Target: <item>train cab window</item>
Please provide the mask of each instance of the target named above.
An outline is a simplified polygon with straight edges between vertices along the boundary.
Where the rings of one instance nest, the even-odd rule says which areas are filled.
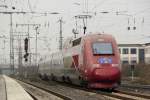
[[[76,46],[80,44],[81,40],[81,38],[79,38],[73,41],[71,42],[73,42],[72,45],[72,46]]]
[[[113,54],[112,44],[111,43],[107,43],[95,42],[97,43],[93,43],[92,47],[93,51],[93,54]]]

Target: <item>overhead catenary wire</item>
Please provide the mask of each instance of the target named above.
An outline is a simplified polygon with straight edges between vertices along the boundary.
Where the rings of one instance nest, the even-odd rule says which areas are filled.
[[[36,9],[37,7],[37,3],[38,5],[39,0],[35,0],[37,1],[34,3],[33,9]]]
[[[13,0],[9,0],[12,7],[13,3]]]
[[[149,7],[147,8],[146,8],[133,14],[134,15],[138,15],[143,13],[149,10],[150,12],[150,7]]]
[[[101,5],[102,5],[109,0],[103,0],[101,1],[94,6],[91,10],[92,11],[93,11],[99,7],[101,7]]]
[[[32,7],[30,1],[31,0],[28,0],[28,6],[31,12],[33,12]]]
[[[0,2],[5,2],[7,0],[0,0]]]

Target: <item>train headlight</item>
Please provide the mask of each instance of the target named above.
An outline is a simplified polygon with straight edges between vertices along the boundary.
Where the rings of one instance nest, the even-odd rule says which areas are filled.
[[[93,64],[93,66],[92,64],[93,68],[98,68],[99,66],[99,64]]]
[[[119,67],[119,64],[112,64],[112,67]]]
[[[85,73],[87,73],[87,70],[85,68]]]

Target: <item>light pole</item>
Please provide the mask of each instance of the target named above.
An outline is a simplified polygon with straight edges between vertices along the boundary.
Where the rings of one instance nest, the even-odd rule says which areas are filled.
[[[36,35],[35,44],[36,42],[35,47],[35,56],[36,54],[35,62],[36,68],[37,66],[37,56],[38,58],[37,49],[37,35],[39,34],[38,29],[40,26],[41,25],[35,27],[36,33]]]
[[[7,41],[6,40],[5,41],[6,37],[5,35],[1,36],[0,37],[1,38],[3,38],[3,42],[4,44],[2,50],[3,48],[3,64],[6,64],[6,60],[5,49],[5,45]]]

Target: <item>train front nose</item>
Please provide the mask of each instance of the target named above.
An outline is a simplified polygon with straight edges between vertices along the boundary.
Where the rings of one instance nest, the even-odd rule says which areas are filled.
[[[118,68],[114,67],[108,67],[106,68],[99,68],[95,69],[93,73],[94,79],[94,80],[106,82],[112,82],[116,81],[120,79],[120,70]]]

